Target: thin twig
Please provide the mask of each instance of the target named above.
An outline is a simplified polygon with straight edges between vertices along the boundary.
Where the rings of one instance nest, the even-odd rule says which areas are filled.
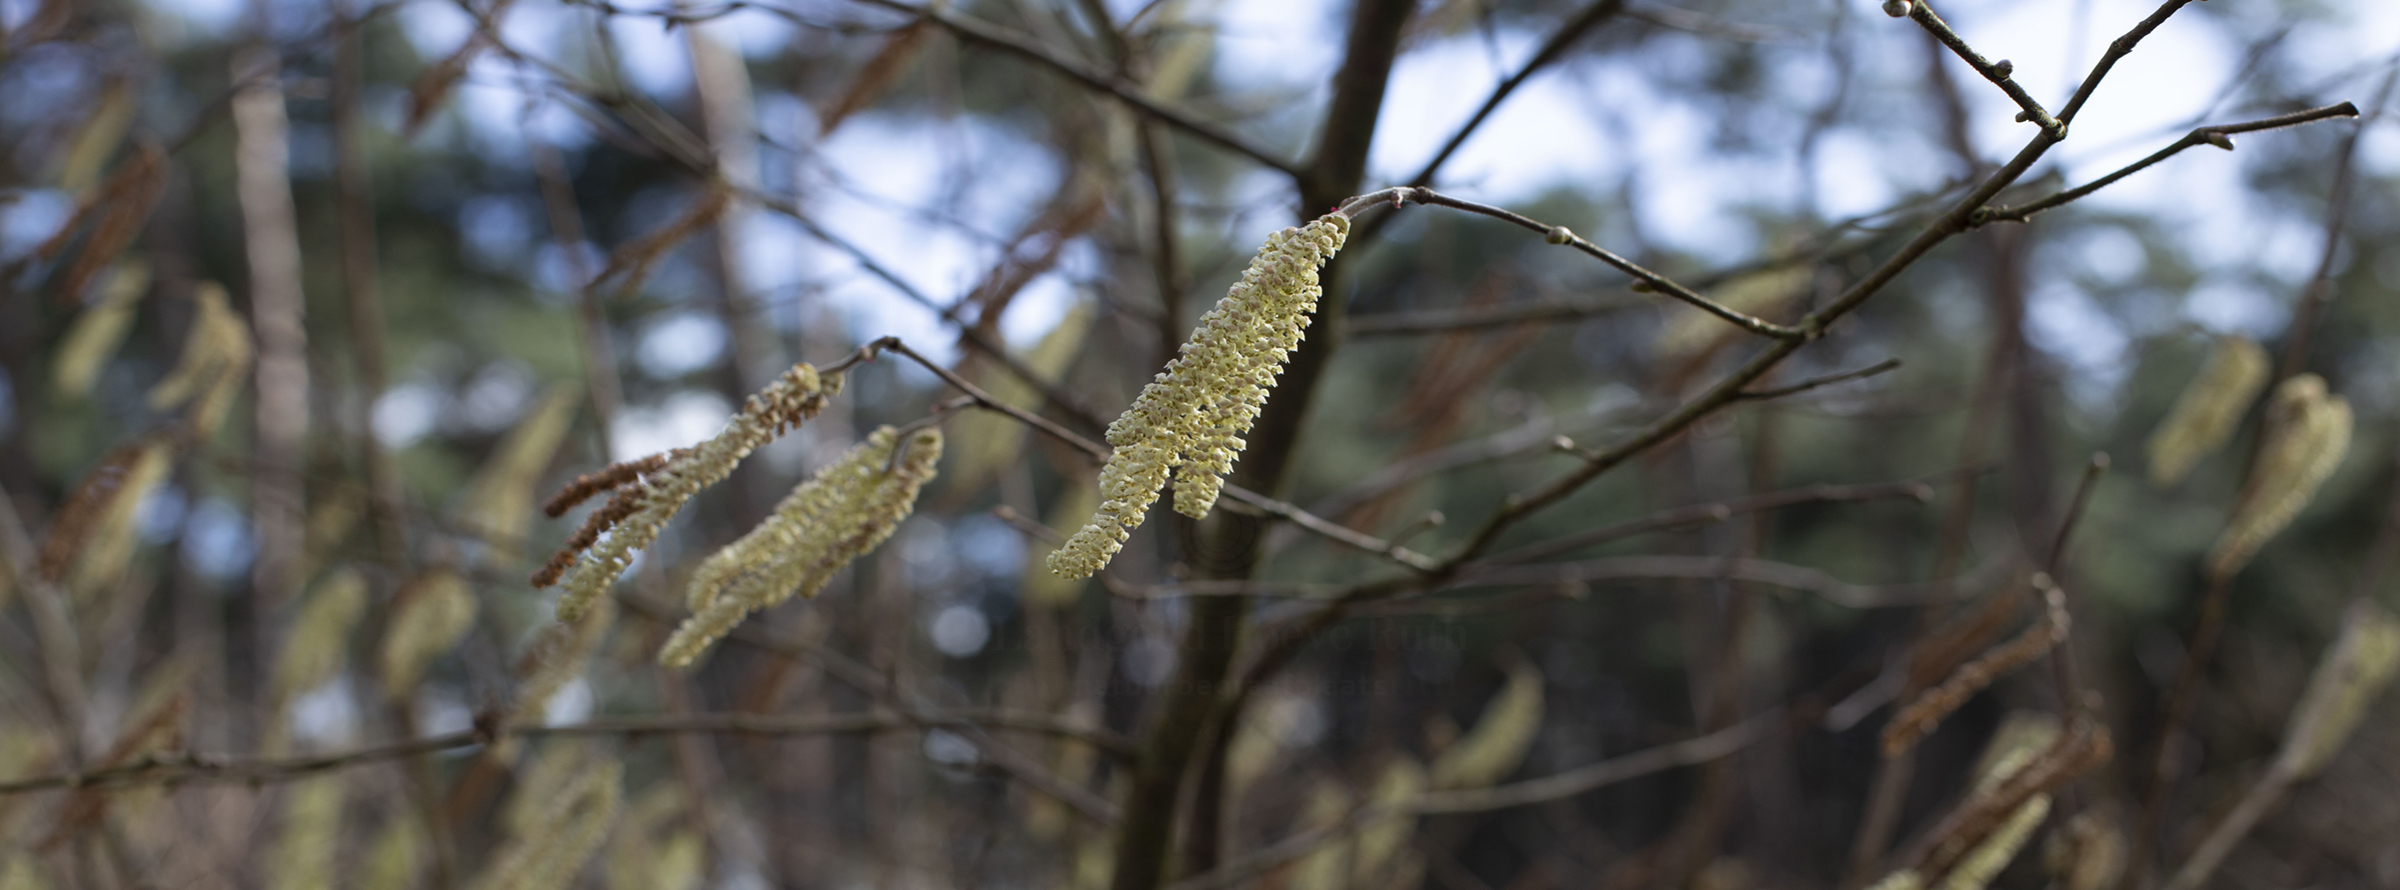
[[[1635,279],[1640,285],[1665,293],[1757,335],[1784,340],[1799,340],[1808,338],[1802,329],[1768,322],[1718,303],[1668,278],[1575,235],[1565,227],[1547,224],[1507,209],[1457,198],[1423,187],[1398,187],[1365,194],[1343,203],[1342,211],[1353,216],[1383,202],[1399,207],[1411,202],[1460,210],[1497,219],[1543,234],[1551,243],[1569,246],[1593,257]]]
[[[2196,128],[2165,148],[2087,184],[2021,205],[1993,207],[1978,210],[1973,225],[1980,226],[1995,222],[2023,222],[2035,214],[2075,201],[2190,148],[2204,144],[2232,150],[2231,134],[2253,132],[2301,125],[2323,120],[2358,116],[2359,112],[2352,102],[2343,103],[2247,122]]]
[[[1973,49],[1934,11],[1926,0],[1914,0],[1910,6],[1909,16],[1982,76],[2006,93],[2022,110],[2017,120],[2032,122],[2061,140],[2066,136],[2064,123],[2051,117],[2035,99],[2012,79],[2013,65],[2004,60],[1998,63],[1991,62]]]
[[[1898,358],[1888,358],[1873,365],[1851,371],[1809,379],[1793,385],[1762,390],[1743,390],[1738,397],[1745,400],[1771,400],[1801,393],[1830,385],[1877,376],[1900,367],[1902,363]]]

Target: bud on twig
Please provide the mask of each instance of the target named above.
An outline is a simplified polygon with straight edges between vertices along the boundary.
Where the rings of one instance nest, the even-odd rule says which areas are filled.
[[[1912,12],[1912,3],[1908,0],[1886,0],[1881,7],[1887,16],[1898,18],[1907,17]]]

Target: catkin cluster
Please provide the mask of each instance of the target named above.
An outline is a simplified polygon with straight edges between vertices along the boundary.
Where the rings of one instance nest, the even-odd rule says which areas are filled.
[[[2312,373],[2293,376],[2278,386],[2269,409],[2267,437],[2251,476],[2236,504],[2226,526],[2208,556],[2207,569],[2211,577],[2222,578],[2238,573],[2264,543],[2285,528],[2312,498],[2316,490],[2339,465],[2353,433],[2352,409],[2342,397],[2329,395],[2323,380]]]
[[[255,358],[255,348],[247,324],[231,308],[224,287],[207,281],[196,288],[193,298],[197,308],[177,366],[151,390],[148,397],[153,407],[163,410],[193,403],[187,417],[187,427],[195,437],[211,435],[221,425],[247,380],[248,371]]]
[[[1250,429],[1291,350],[1295,349],[1322,293],[1317,269],[1340,249],[1349,231],[1350,218],[1336,211],[1303,226],[1273,234],[1241,278],[1203,319],[1180,353],[1107,431],[1106,439],[1116,449],[1100,474],[1103,502],[1087,523],[1047,560],[1052,571],[1070,579],[1090,576],[1106,565],[1140,523],[1172,472],[1177,512],[1203,518],[1215,502]]]
[[[820,376],[810,364],[800,362],[752,397],[721,433],[695,446],[622,464],[579,478],[544,508],[553,517],[600,491],[615,489],[610,501],[592,514],[570,540],[531,580],[537,588],[559,582],[563,573],[566,590],[556,609],[561,620],[573,622],[589,611],[632,562],[634,552],[650,545],[668,520],[702,488],[725,479],[750,452],[820,412],[830,397],[840,391],[843,379],[838,373]]]
[[[2150,477],[2154,485],[2163,489],[2180,481],[2201,459],[2217,449],[2232,435],[2242,416],[2266,384],[2270,362],[2262,346],[2243,336],[2221,337],[2200,373],[2192,379],[2165,420],[2161,423],[2147,443]]]
[[[2287,734],[2274,766],[2275,771],[2297,780],[2312,777],[2322,770],[2355,729],[2371,703],[2388,686],[2400,664],[2400,619],[2370,600],[2361,599],[2347,610],[2337,642],[2317,667],[2299,705],[2294,709]]]
[[[932,478],[944,444],[941,433],[933,428],[913,432],[903,441],[898,431],[885,425],[814,476],[793,489],[771,515],[750,532],[710,556],[694,573],[687,592],[687,606],[693,611],[661,649],[660,662],[670,666],[686,666],[752,612],[783,602],[794,595],[813,597],[844,565],[884,542],[912,511],[919,489]]]

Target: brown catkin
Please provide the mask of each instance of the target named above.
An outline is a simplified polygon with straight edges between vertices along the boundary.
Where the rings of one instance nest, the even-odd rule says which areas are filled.
[[[2222,446],[2230,438],[2240,420],[2267,382],[2270,366],[2265,350],[2249,338],[2238,336],[2220,337],[2207,360],[2147,442],[2151,483],[2163,489],[2179,482],[2199,461]]]
[[[2346,452],[2353,429],[2352,409],[2341,396],[2328,395],[2324,381],[2315,374],[2300,374],[2286,380],[2276,390],[2268,414],[2267,436],[2252,472],[2226,526],[2207,557],[2207,570],[2212,578],[2227,578],[2239,572],[2265,543],[2289,525],[2338,466]]]
[[[623,486],[604,509],[606,524],[587,522],[583,531],[534,578],[538,587],[557,580],[567,588],[556,607],[561,621],[574,621],[592,608],[632,563],[634,551],[649,547],[664,526],[699,490],[729,476],[737,464],[760,446],[819,413],[842,386],[842,374],[819,375],[812,365],[800,362],[750,398],[719,434],[690,448],[674,451],[657,471],[644,473],[638,483]],[[552,569],[571,560],[562,579]],[[586,541],[606,528],[606,539]]]
[[[143,447],[129,444],[111,451],[71,490],[53,522],[35,562],[37,575],[54,583],[62,579],[122,490],[133,466],[140,460]]]
[[[1939,726],[1942,720],[2001,677],[2041,657],[2066,638],[2068,630],[2066,612],[2054,607],[2046,613],[2045,618],[2005,643],[1991,649],[1961,667],[1939,685],[1925,691],[1902,708],[1885,727],[1881,739],[1882,750],[1887,758],[1904,753]]]
[[[88,528],[81,551],[67,580],[67,588],[81,600],[91,600],[114,588],[124,576],[130,564],[138,536],[137,529],[138,510],[146,499],[169,479],[173,450],[165,439],[152,439],[140,448],[105,507]]]
[[[679,454],[679,450],[650,455],[636,460],[617,463],[595,472],[581,475],[564,487],[543,506],[543,513],[553,518],[561,517],[570,509],[602,491],[608,491],[639,479],[642,475],[659,471]]]

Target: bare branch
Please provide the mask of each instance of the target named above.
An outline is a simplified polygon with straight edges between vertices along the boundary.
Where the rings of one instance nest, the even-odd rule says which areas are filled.
[[[1994,222],[2023,222],[2035,214],[2081,199],[2126,177],[2155,165],[2187,149],[2204,144],[2232,150],[2230,134],[2262,131],[2301,125],[2329,119],[2357,117],[2360,113],[2352,102],[2343,103],[2248,122],[2197,128],[2163,149],[2085,185],[2021,205],[1983,208],[1977,211],[1973,224],[1978,227]]]
[[[1747,400],[1771,400],[1801,393],[1830,385],[1877,376],[1900,367],[1902,362],[1896,358],[1889,358],[1873,365],[1846,372],[1814,378],[1793,385],[1763,390],[1746,390],[1740,393],[1739,398]]]
[[[1505,209],[1453,197],[1422,187],[1397,187],[1363,195],[1344,202],[1342,211],[1355,215],[1379,203],[1388,202],[1397,209],[1409,201],[1460,210],[1502,220],[1545,235],[1550,243],[1571,246],[1636,279],[1637,289],[1648,288],[1663,292],[1755,334],[1782,340],[1802,340],[1808,337],[1801,329],[1775,324],[1727,307],[1661,275],[1575,235],[1565,227],[1550,225]]]
[[[2043,107],[2012,78],[2013,65],[2005,59],[1994,64],[1969,46],[1931,7],[1927,0],[1914,0],[1910,5],[1909,16],[1987,80],[1997,86],[2022,108],[2017,120],[2032,122],[2059,139],[2065,136],[2065,123],[2051,117]]]

